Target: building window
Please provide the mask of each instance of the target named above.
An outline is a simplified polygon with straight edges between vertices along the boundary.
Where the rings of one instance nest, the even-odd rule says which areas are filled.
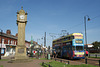
[[[16,42],[15,40],[15,44],[16,46]]]
[[[14,41],[12,41],[12,44],[14,44]]]
[[[5,38],[5,42],[6,44],[6,40]]]
[[[11,43],[12,45],[12,41],[11,39]]]
[[[2,39],[2,44],[4,44],[4,39]]]
[[[10,40],[8,40],[8,45],[10,42]]]

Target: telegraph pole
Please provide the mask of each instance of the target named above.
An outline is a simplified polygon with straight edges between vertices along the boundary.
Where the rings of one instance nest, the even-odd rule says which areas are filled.
[[[44,40],[44,57],[46,53],[46,33],[45,31]]]
[[[33,57],[32,49],[33,43],[33,37],[31,35],[31,57]]]
[[[46,47],[46,33],[45,31],[44,42],[44,47]]]
[[[2,45],[2,34],[3,30],[0,29],[1,31],[1,44],[0,55],[0,59],[1,61],[1,57],[2,53],[1,55]]]

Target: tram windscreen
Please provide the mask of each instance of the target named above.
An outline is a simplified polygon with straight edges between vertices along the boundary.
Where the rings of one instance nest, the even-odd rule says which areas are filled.
[[[76,46],[76,50],[83,50],[83,46]]]

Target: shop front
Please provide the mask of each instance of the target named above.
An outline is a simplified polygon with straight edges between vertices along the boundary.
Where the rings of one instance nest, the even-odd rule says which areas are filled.
[[[4,56],[12,56],[10,55],[14,56],[15,55],[15,51],[16,45],[6,45],[5,54]]]
[[[6,48],[5,44],[0,44],[1,55],[3,56],[5,54],[5,50]]]

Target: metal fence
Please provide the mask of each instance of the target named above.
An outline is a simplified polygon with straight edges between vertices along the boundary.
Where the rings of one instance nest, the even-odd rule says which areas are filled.
[[[70,64],[70,62],[66,60],[55,58],[51,57],[51,60],[59,61],[59,62],[63,63]],[[67,62],[68,63],[66,63],[66,62]]]
[[[100,54],[89,54],[88,57],[96,57],[94,58],[100,57]]]
[[[100,53],[100,49],[88,49],[89,53]]]
[[[92,63],[95,62],[99,64],[96,64],[97,65],[100,67],[100,60],[96,60],[88,59],[86,57],[85,62],[85,64],[91,64],[96,65],[94,64],[96,63]],[[91,62],[87,62],[90,61],[91,61]]]

